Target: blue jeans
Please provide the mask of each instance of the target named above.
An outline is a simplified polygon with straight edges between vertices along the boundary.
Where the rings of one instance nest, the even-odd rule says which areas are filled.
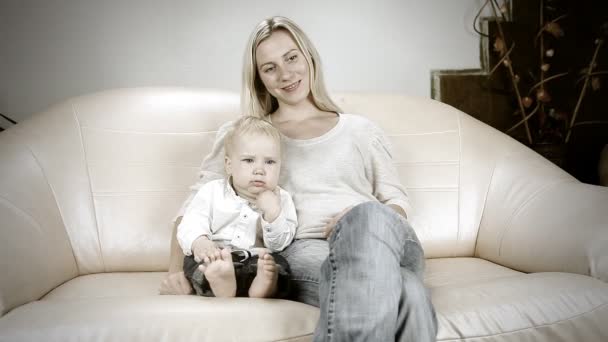
[[[417,236],[406,220],[388,207],[376,202],[366,202],[351,209],[338,223],[328,242],[321,240],[297,240],[281,254],[287,259],[291,267],[295,300],[320,307],[320,316],[314,337],[314,341],[436,341],[437,321],[429,294],[423,283],[424,254]]]

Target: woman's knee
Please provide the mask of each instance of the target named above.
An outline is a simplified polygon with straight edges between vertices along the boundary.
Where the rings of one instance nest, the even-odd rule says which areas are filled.
[[[425,263],[424,251],[421,245],[418,241],[411,240],[407,240],[404,245],[403,253],[404,253],[403,257],[401,261],[401,266],[402,270],[406,270],[416,275],[421,281],[424,277]]]

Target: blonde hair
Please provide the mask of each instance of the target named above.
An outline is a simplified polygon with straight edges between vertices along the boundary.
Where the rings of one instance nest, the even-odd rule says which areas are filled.
[[[278,109],[278,101],[267,90],[259,77],[256,58],[256,51],[259,44],[277,30],[284,30],[292,36],[303,55],[308,65],[310,85],[313,102],[318,109],[333,112],[341,112],[341,110],[330,98],[324,84],[320,58],[317,51],[312,43],[306,35],[294,22],[287,18],[279,16],[275,16],[264,20],[256,26],[250,37],[244,54],[243,73],[243,81],[241,97],[241,103],[243,114],[264,118]]]
[[[267,136],[273,139],[277,143],[280,149],[280,143],[281,137],[278,129],[269,122],[259,118],[251,116],[244,116],[237,120],[225,137],[224,142],[224,146],[225,156],[229,156],[234,146],[235,138],[238,137],[249,134],[253,134]]]

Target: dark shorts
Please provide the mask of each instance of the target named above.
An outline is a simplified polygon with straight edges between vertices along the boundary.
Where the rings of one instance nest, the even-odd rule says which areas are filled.
[[[232,261],[235,269],[236,287],[236,297],[247,297],[249,289],[257,273],[258,256],[254,256],[244,261]],[[207,280],[202,272],[197,267],[202,263],[197,263],[191,255],[184,258],[183,270],[186,277],[192,286],[197,295],[209,297],[215,297]],[[277,292],[274,298],[288,298],[291,288],[291,270],[285,258],[276,253],[270,253],[277,265],[278,278],[277,283]]]

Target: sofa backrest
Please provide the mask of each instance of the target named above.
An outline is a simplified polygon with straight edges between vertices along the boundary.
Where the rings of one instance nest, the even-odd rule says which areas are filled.
[[[58,199],[66,196],[66,192],[70,192],[70,196],[77,202],[83,193],[77,190],[79,182],[87,182],[86,178],[74,175],[78,162],[56,159],[53,152],[60,150],[63,155],[79,156],[79,144],[65,145],[66,141],[77,142],[81,139],[74,134],[79,131],[66,119],[63,110],[55,111],[51,109],[44,114],[28,120],[0,133],[0,316],[13,308],[38,298],[65,281],[78,275],[78,269],[66,227],[66,215],[76,216],[76,222],[81,211],[74,210],[72,215],[70,204]]]
[[[6,176],[0,179],[0,212],[2,216],[2,263],[13,257],[43,259],[51,280],[33,292],[41,293],[78,274],[119,271],[161,271],[167,268],[173,216],[189,193],[189,188],[197,179],[200,162],[210,149],[218,126],[239,116],[239,97],[237,93],[200,89],[172,88],[133,88],[111,90],[70,99],[13,127],[0,135],[0,166]],[[365,115],[381,126],[392,140],[395,162],[402,180],[408,189],[415,209],[411,221],[423,242],[427,257],[473,256],[483,205],[493,166],[493,159],[483,157],[495,154],[496,141],[509,138],[450,106],[432,100],[396,95],[355,94],[335,94],[334,99],[345,112]],[[31,282],[25,277],[10,286],[25,286]],[[38,250],[32,255],[31,246]]]
[[[414,208],[414,215],[407,215],[422,242],[427,258],[463,256],[473,256],[486,193],[491,177],[497,148],[511,139],[487,125],[448,105],[430,99],[393,94],[337,94],[334,98],[343,111],[367,116],[381,127],[388,136],[393,146],[394,160],[402,182],[407,189]]]
[[[84,161],[89,182],[90,204],[91,221],[86,225],[70,231],[71,241],[82,241],[92,236],[91,245],[73,248],[81,273],[123,271],[155,271],[166,270],[168,259],[173,217],[189,193],[189,186],[195,183],[202,158],[210,151],[217,129],[221,124],[238,116],[239,110],[239,94],[220,91],[177,88],[141,88],[137,89],[119,89],[77,98],[70,101],[78,121],[81,136]]]

